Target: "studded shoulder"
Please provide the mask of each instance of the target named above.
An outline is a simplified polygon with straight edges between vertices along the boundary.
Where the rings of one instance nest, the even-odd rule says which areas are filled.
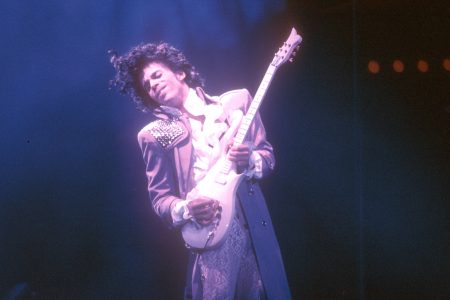
[[[146,126],[146,129],[164,149],[166,149],[173,145],[176,140],[185,133],[185,129],[177,121],[173,119],[169,119],[165,120],[160,119],[152,122]]]

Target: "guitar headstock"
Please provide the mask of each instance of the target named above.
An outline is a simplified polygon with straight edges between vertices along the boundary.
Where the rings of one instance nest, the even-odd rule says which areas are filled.
[[[273,59],[271,64],[276,67],[278,67],[287,61],[293,61],[293,55],[294,57],[299,48],[299,44],[301,43],[302,39],[302,38],[293,27],[288,38],[283,44],[275,55]]]

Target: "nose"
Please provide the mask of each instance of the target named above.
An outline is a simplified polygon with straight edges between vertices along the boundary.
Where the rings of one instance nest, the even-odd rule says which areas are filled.
[[[150,87],[154,93],[155,92],[156,92],[157,89],[159,85],[159,84],[160,83],[155,80],[151,80],[150,83]]]
[[[156,91],[159,84],[159,83],[155,82],[157,81],[153,79],[147,79],[146,81],[145,79],[143,86],[145,90],[149,93],[152,92],[154,93]]]

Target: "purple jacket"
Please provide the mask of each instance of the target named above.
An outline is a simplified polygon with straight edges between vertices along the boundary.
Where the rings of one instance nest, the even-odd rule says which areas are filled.
[[[185,199],[186,195],[193,187],[193,150],[190,135],[190,128],[189,121],[183,116],[168,115],[159,109],[154,109],[156,120],[144,127],[138,134],[138,141],[142,151],[146,167],[149,194],[154,210],[169,226],[173,226],[171,215],[171,209],[179,201]],[[271,220],[264,198],[258,185],[254,180],[244,180],[238,189],[238,197],[248,224],[250,233],[255,250],[257,260],[266,293],[269,299],[291,299],[280,251]],[[245,140],[251,141],[254,147],[253,151],[257,151],[261,155],[263,162],[263,177],[271,172],[275,164],[275,160],[272,147],[266,139],[266,134],[259,113],[257,113]],[[252,99],[248,91],[244,89],[230,91],[218,97],[211,97],[205,94],[202,89],[197,89],[197,94],[209,104],[222,105],[225,113],[235,109],[240,109],[245,113],[250,105]],[[192,287],[187,287],[192,293],[194,299],[200,298],[201,291],[197,289],[196,281],[199,276],[188,271],[188,283],[193,282]],[[191,263],[189,269],[194,272],[198,269]]]

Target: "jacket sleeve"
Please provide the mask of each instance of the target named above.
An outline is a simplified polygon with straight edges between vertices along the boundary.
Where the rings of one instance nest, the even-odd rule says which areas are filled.
[[[149,197],[152,204],[153,209],[158,216],[170,226],[173,226],[172,222],[171,211],[172,207],[181,199],[177,197],[178,193],[178,187],[176,179],[175,169],[173,165],[173,160],[170,156],[171,151],[164,149],[154,138],[149,132],[144,129],[138,133],[138,140],[143,156],[148,184]]]

